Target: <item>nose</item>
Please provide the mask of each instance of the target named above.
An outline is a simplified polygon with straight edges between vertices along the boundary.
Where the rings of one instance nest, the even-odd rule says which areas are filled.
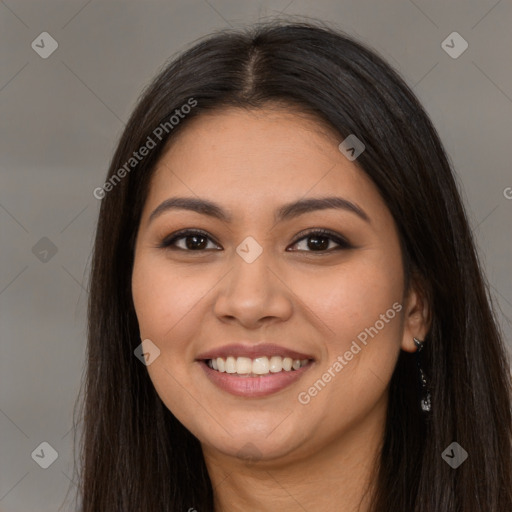
[[[255,261],[249,263],[235,254],[232,268],[221,282],[214,306],[214,312],[219,319],[224,322],[237,322],[247,329],[257,329],[265,323],[272,323],[286,321],[291,315],[293,311],[293,305],[292,300],[293,294],[290,288],[279,275],[278,271],[264,252]]]

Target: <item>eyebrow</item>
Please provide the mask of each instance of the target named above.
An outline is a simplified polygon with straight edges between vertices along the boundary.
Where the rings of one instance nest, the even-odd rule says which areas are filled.
[[[275,221],[279,222],[292,219],[303,214],[319,210],[330,209],[338,209],[348,211],[354,213],[366,222],[370,223],[370,219],[363,209],[354,203],[344,198],[333,196],[326,197],[302,199],[289,203],[285,204],[278,208],[275,214]],[[151,214],[148,220],[148,224],[163,213],[172,210],[187,210],[192,211],[215,218],[227,223],[232,222],[232,215],[227,212],[219,205],[209,200],[190,197],[175,197],[164,200]]]

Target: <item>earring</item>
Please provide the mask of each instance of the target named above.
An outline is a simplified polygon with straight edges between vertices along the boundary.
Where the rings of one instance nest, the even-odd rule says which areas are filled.
[[[423,348],[425,342],[413,337],[413,340],[417,348],[416,355],[416,360],[418,368],[420,381],[421,391],[422,397],[420,401],[421,408],[423,412],[427,413],[431,411],[431,396],[426,377],[424,370],[423,372],[422,363],[423,360],[421,352]]]

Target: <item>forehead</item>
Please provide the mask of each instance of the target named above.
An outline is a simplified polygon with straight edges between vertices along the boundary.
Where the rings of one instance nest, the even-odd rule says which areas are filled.
[[[298,161],[302,157],[307,156],[311,163],[329,161],[332,157],[332,148],[338,145],[339,136],[331,129],[311,116],[289,110],[275,108],[250,110],[235,108],[230,108],[202,114],[188,122],[170,143],[161,160],[167,163],[171,161],[193,163],[199,161],[204,164],[214,159],[216,171],[228,171],[249,169],[253,166],[258,166],[260,173],[266,168],[270,170],[276,166]],[[240,160],[245,160],[246,164],[242,166]]]
[[[265,109],[251,110],[231,108],[200,115],[188,122],[170,143],[157,165],[152,178],[147,204],[152,206],[172,195],[186,195],[212,198],[236,210],[236,205],[259,208],[295,200],[301,197],[311,197],[336,193],[349,197],[356,202],[366,201],[381,202],[380,197],[373,183],[355,163],[348,160],[338,149],[340,138],[334,130],[310,116],[288,110]]]

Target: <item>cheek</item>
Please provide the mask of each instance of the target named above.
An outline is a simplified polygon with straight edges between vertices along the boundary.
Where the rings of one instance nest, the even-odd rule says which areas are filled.
[[[400,259],[387,261],[376,254],[366,258],[360,258],[345,267],[341,266],[324,274],[318,272],[310,276],[302,275],[300,279],[295,279],[298,287],[295,291],[302,297],[307,306],[306,310],[312,311],[316,323],[321,326],[330,345],[353,339],[361,332],[377,323],[380,328],[384,321],[387,331],[392,330],[398,336],[400,323],[396,321],[397,307],[393,308],[394,303],[400,304],[403,294],[403,280]]]
[[[199,302],[212,286],[203,280],[197,282],[192,275],[187,276],[187,272],[171,271],[168,264],[145,255],[135,260],[132,278],[132,294],[140,332],[141,339],[150,339],[160,350],[160,355],[146,368],[157,393],[165,404],[182,423],[189,424],[191,420],[191,402],[189,390],[193,387],[189,369],[194,365],[190,341],[197,329],[198,319],[194,316]]]
[[[334,410],[345,410],[347,420],[370,408],[384,392],[393,372],[400,349],[402,326],[402,313],[403,279],[400,259],[379,255],[375,252],[352,262],[351,266],[341,267],[323,277],[319,274],[314,278],[303,279],[301,296],[307,297],[307,308],[315,313],[312,317],[325,335],[325,357],[319,370],[321,383],[314,379],[306,384],[312,385],[311,393],[304,387],[303,403],[311,397],[311,405],[322,410],[334,406]],[[332,421],[336,422],[335,416],[329,416]]]
[[[132,291],[134,304],[142,336],[162,342],[167,338],[182,339],[173,335],[173,331],[178,329],[183,320],[192,313],[194,309],[212,286],[207,276],[198,280],[194,273],[186,269],[172,269],[164,260],[144,256],[135,261],[132,279]]]

